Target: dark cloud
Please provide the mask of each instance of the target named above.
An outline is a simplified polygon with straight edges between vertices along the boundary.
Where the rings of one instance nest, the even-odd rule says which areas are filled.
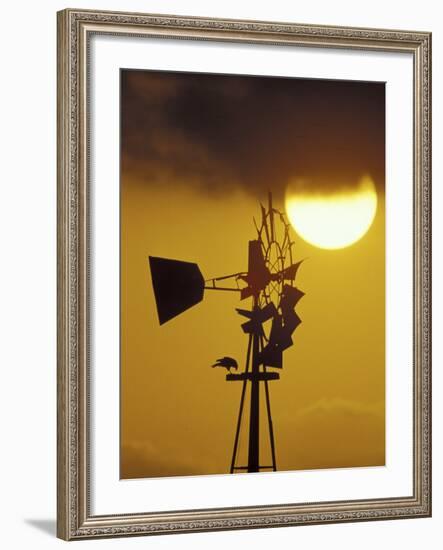
[[[209,193],[222,193],[235,187],[255,193],[271,189],[277,193],[283,190],[290,179],[297,178],[314,182],[326,189],[355,184],[363,174],[370,173],[380,191],[384,186],[385,119],[385,89],[383,83],[371,83],[221,75],[123,70],[121,90],[122,167],[125,174],[135,174],[149,185],[163,184],[174,179]]]

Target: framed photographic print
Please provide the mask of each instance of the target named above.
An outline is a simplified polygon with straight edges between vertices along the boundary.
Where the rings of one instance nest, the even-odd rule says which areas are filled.
[[[69,9],[58,13],[58,536],[70,539],[421,517],[431,515],[430,194],[430,79],[431,33],[93,11]]]

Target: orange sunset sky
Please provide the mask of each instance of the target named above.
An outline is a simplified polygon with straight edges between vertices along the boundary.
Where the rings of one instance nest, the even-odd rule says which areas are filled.
[[[370,229],[358,242],[344,249],[326,250],[308,244],[293,231],[295,261],[306,258],[297,275],[296,285],[306,293],[295,310],[303,321],[294,334],[294,345],[285,352],[281,379],[270,384],[278,470],[372,466],[385,464],[385,214],[384,201],[385,91],[383,83],[348,82],[122,70],[121,81],[121,478],[229,473],[241,384],[225,382],[225,370],[210,368],[216,359],[228,354],[243,364],[247,342],[236,307],[250,307],[235,293],[206,291],[204,301],[160,327],[158,320],[147,257],[154,256],[197,262],[205,278],[247,270],[247,241],[256,238],[252,217],[260,217],[260,201],[265,204],[268,190],[273,192],[275,206],[284,212],[284,192],[291,179],[301,178],[323,195],[351,191],[365,173],[374,180],[378,201],[377,213]],[[240,438],[240,453],[246,453],[247,433]],[[260,444],[266,463],[266,431]]]

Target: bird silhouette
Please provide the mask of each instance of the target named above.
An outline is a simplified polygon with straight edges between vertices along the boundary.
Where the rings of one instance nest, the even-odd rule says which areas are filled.
[[[217,359],[216,363],[212,365],[212,368],[218,367],[222,367],[226,368],[230,373],[230,368],[238,369],[238,364],[237,362],[234,358],[226,356],[219,359]]]

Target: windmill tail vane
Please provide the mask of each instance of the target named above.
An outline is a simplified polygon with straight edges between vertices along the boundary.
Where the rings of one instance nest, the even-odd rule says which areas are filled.
[[[273,423],[270,404],[269,382],[280,378],[279,372],[270,369],[283,369],[283,352],[293,345],[293,334],[302,321],[294,309],[305,293],[294,285],[299,268],[303,261],[293,262],[293,241],[290,234],[290,227],[284,214],[273,207],[271,193],[269,193],[267,209],[261,204],[261,223],[253,221],[258,235],[248,243],[248,270],[205,280],[196,263],[149,256],[149,260],[154,294],[159,321],[162,325],[202,301],[206,290],[238,292],[240,301],[251,299],[251,308],[236,308],[237,313],[244,319],[240,327],[248,339],[243,372],[238,372],[239,366],[234,358],[226,356],[219,359],[211,366],[227,368],[226,380],[230,382],[237,381],[242,383],[242,387],[230,468],[230,472],[258,472],[264,470],[277,470]],[[261,393],[265,400],[265,420],[269,437],[271,464],[260,464],[260,407]],[[248,386],[250,386],[249,401],[248,451],[245,464],[238,464],[239,444]],[[231,373],[231,368],[235,369],[236,373]]]

